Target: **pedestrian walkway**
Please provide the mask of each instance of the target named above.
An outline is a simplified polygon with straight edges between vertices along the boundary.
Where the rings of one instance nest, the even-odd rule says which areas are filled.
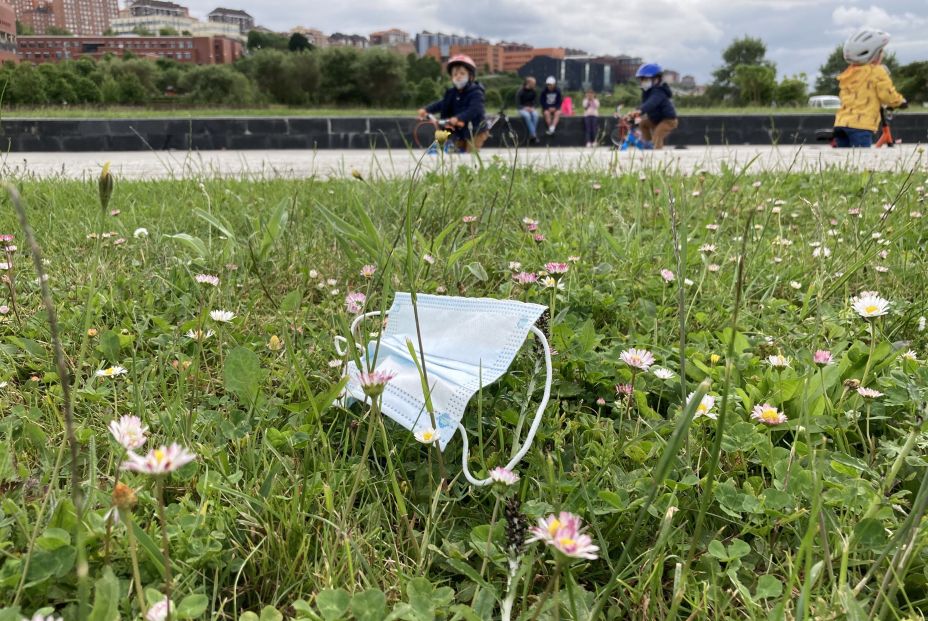
[[[485,149],[477,159],[469,155],[440,156],[426,155],[421,151],[297,151],[213,151],[193,152],[171,151],[86,153],[7,153],[2,159],[2,175],[16,178],[60,178],[77,179],[96,177],[105,162],[110,162],[112,171],[121,179],[154,179],[223,177],[272,178],[347,177],[357,173],[368,179],[408,176],[412,171],[432,171],[444,167],[504,165],[548,169],[627,172],[652,171],[691,173],[700,171],[717,172],[724,168],[739,171],[747,166],[749,172],[770,171],[815,171],[833,168],[861,170],[927,171],[924,146],[902,145],[890,149],[842,150],[817,145],[812,146],[762,146],[704,147],[679,150],[617,152],[607,148],[588,149],[574,148],[520,150]]]

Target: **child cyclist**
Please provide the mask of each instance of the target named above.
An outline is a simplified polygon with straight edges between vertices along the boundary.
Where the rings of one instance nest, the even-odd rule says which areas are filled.
[[[432,103],[418,111],[419,118],[424,119],[429,114],[439,113],[441,118],[447,119],[447,129],[452,132],[451,139],[459,150],[469,152],[479,150],[489,135],[484,123],[485,109],[485,89],[476,79],[476,63],[468,56],[460,54],[449,58],[446,68],[452,80],[452,85],[445,93],[442,99]]]
[[[880,123],[881,107],[906,107],[906,101],[895,89],[886,68],[881,64],[884,50],[890,38],[887,33],[870,28],[863,28],[856,32],[845,42],[843,50],[845,59],[850,66],[838,76],[841,106],[836,115],[834,126],[835,147],[860,147],[867,148],[872,145],[873,135]]]
[[[678,127],[678,120],[675,108],[671,100],[672,92],[668,85],[662,81],[663,69],[658,63],[647,63],[640,66],[636,73],[642,92],[642,103],[638,110],[633,112],[631,116],[638,116],[640,129],[645,143],[644,148],[662,149],[666,136]]]

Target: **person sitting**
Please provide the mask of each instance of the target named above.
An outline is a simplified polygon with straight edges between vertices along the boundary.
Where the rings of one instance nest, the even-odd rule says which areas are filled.
[[[525,80],[516,95],[516,102],[518,111],[524,122],[528,131],[529,143],[534,144],[538,142],[537,133],[537,127],[540,120],[540,117],[536,109],[538,95],[536,89],[536,81],[534,77],[528,76]]]
[[[663,82],[663,68],[657,63],[647,63],[640,66],[636,73],[642,92],[642,102],[640,106],[633,114],[639,117],[639,125],[645,144],[644,148],[662,149],[667,135],[677,128],[679,123],[675,108],[671,100],[672,92],[668,85]]]
[[[480,149],[490,135],[484,124],[485,110],[485,89],[476,79],[477,64],[468,56],[460,54],[451,57],[445,65],[453,84],[445,93],[443,98],[428,105],[418,111],[419,118],[424,119],[430,114],[439,113],[441,118],[446,119],[446,128],[453,133],[450,138],[460,151],[472,152]]]
[[[561,115],[561,106],[563,102],[563,96],[561,91],[557,86],[557,79],[553,76],[549,76],[546,80],[546,88],[541,94],[541,105],[545,122],[547,127],[546,134],[550,136],[554,134]]]

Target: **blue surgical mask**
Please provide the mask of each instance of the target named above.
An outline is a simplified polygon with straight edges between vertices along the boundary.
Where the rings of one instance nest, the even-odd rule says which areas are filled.
[[[523,446],[512,465],[518,462],[525,453],[537,428],[550,391],[551,377],[550,352],[547,342],[534,325],[546,308],[540,305],[507,300],[426,295],[417,295],[417,304],[421,336],[439,447],[443,451],[456,431],[460,430],[464,439],[464,473],[473,484],[483,485],[486,481],[475,481],[466,469],[467,457],[466,433],[461,423],[467,403],[479,389],[495,382],[506,372],[531,331],[542,340],[548,364],[545,395]],[[373,362],[375,370],[389,370],[396,374],[381,396],[381,410],[387,416],[414,433],[432,428],[432,418],[427,409],[420,374],[409,354],[409,341],[413,344],[420,365],[424,359],[418,345],[417,328],[410,293],[397,293],[390,311],[387,326],[377,342],[369,343],[361,364],[366,367]],[[367,401],[358,379],[359,369],[353,361],[347,364],[348,383],[345,391],[350,398]]]

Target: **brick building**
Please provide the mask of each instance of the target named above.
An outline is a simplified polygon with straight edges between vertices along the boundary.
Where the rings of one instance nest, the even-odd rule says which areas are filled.
[[[290,31],[290,34],[299,33],[305,36],[311,45],[317,48],[321,48],[328,47],[329,43],[329,37],[319,30],[314,28],[299,26]]]
[[[466,54],[473,59],[481,73],[518,72],[520,68],[538,56],[546,56],[558,59],[565,59],[565,48],[534,48],[526,44],[500,42],[496,44],[483,42],[466,45],[453,45],[449,47],[447,55],[443,55],[439,47],[435,46],[428,49],[426,55],[434,58],[441,63],[445,58],[458,54]]]
[[[35,32],[41,34],[51,27],[67,30],[76,34],[99,34],[106,30],[110,20],[118,15],[117,0],[11,0],[18,21]]]
[[[330,46],[343,47],[352,47],[360,49],[365,49],[369,47],[370,43],[367,37],[355,34],[348,34],[337,32],[329,36],[328,41]]]
[[[20,36],[17,41],[19,61],[36,63],[55,62],[86,56],[99,59],[108,54],[119,56],[129,53],[147,59],[170,58],[182,63],[195,64],[229,64],[241,57],[245,50],[240,40],[224,37],[200,37],[178,36],[152,37],[116,37]]]
[[[100,35],[109,28],[110,21],[119,15],[117,0],[13,0],[12,3],[16,13],[17,20],[38,34],[43,34],[51,26],[65,30],[77,36],[92,35]]]
[[[253,17],[245,11],[241,10],[221,8],[216,8],[208,14],[208,21],[233,24],[239,27],[240,33],[246,34],[251,30],[255,28],[255,21]]]
[[[135,17],[152,16],[177,17],[189,17],[189,9],[173,2],[169,2],[161,0],[130,0],[126,10],[127,16]]]
[[[0,1],[0,62],[4,62],[8,61],[17,62],[16,47],[16,18],[14,9],[9,3]]]

